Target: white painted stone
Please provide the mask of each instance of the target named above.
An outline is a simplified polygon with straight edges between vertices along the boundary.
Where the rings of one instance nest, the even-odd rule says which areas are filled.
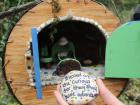
[[[98,91],[98,87],[95,81],[95,80],[92,79],[87,73],[79,71],[72,71],[70,72],[65,76],[60,85],[60,92],[65,100],[70,104],[75,105],[81,105],[86,104],[93,100],[97,96],[99,92]]]
[[[35,86],[35,83],[30,83],[31,86]]]
[[[85,21],[85,18],[83,17],[80,18],[81,21]]]
[[[78,17],[74,16],[73,19],[76,20],[80,20],[80,17]]]

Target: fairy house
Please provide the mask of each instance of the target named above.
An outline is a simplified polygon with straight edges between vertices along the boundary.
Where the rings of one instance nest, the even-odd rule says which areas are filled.
[[[5,67],[5,73],[7,81],[13,81],[8,83],[13,93],[19,102],[24,105],[45,105],[43,104],[55,105],[55,99],[52,92],[56,89],[56,84],[58,84],[61,80],[69,68],[82,70],[89,73],[93,78],[98,76],[99,77],[104,78],[105,51],[106,47],[106,41],[112,31],[117,28],[120,23],[119,19],[109,10],[103,5],[99,3],[91,1],[71,1],[62,0],[58,1],[44,1],[33,8],[26,13],[24,15],[19,21],[16,25],[11,32],[6,49],[4,61],[8,64]],[[119,95],[125,85],[126,80],[118,79],[104,79],[105,82],[109,88],[116,96]],[[97,103],[101,105],[103,104],[102,100],[97,98]],[[64,67],[63,64],[65,64],[69,67]]]

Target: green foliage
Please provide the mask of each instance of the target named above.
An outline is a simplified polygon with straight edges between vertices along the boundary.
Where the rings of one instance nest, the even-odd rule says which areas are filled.
[[[140,0],[121,0],[123,4],[136,4],[140,2]]]
[[[9,90],[4,80],[4,78],[2,72],[2,58],[1,58],[3,55],[5,45],[7,41],[7,39],[11,30],[16,23],[20,18],[24,12],[20,12],[22,13],[14,14],[12,14],[14,15],[7,18],[2,19],[4,20],[0,20],[0,105],[19,105],[13,97],[9,91]],[[18,6],[26,3],[30,1],[34,1],[32,0],[2,0],[4,1],[0,1],[0,12],[5,11],[12,7]]]
[[[0,105],[19,105],[10,93],[8,88],[4,80],[3,73],[1,72],[2,68],[2,66],[0,66]],[[0,65],[2,65],[2,60],[0,60]]]
[[[9,9],[11,7],[13,7],[21,5],[31,1],[34,1],[32,0],[3,0],[3,2],[1,2],[2,6],[3,6],[1,10],[0,11],[5,11]]]
[[[140,95],[140,79],[131,79],[130,78],[129,83],[127,87],[124,91],[122,95],[120,96],[120,100],[121,100],[127,105],[139,105]]]
[[[130,20],[131,19],[131,15],[133,14],[135,8],[140,2],[140,0],[96,0],[102,3],[107,6],[110,10],[115,11],[113,12],[117,15],[115,16],[119,16],[122,22],[123,23],[124,23]],[[116,3],[115,4],[115,6],[114,6],[112,2]],[[117,9],[118,13],[116,13],[116,11]],[[116,10],[115,8],[116,6]]]
[[[20,12],[22,13],[15,14],[17,13],[13,14],[14,15],[7,18],[2,19],[4,20],[0,20],[0,41],[1,39],[0,44],[0,56],[4,55],[3,54],[3,50],[5,46],[5,44],[6,42],[11,29],[12,29],[12,28],[16,23],[22,15],[24,12]],[[0,12],[5,11],[12,7],[15,7],[21,5],[30,1],[33,1],[31,0],[5,0],[2,2],[1,0],[0,5]]]
[[[3,89],[4,90],[0,91],[0,105],[19,105],[15,100],[11,94],[10,93],[8,88],[6,84],[3,85]]]

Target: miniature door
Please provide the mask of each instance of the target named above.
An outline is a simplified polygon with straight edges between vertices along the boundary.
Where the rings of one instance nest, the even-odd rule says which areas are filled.
[[[140,27],[140,21],[131,21],[133,22],[129,22],[121,26],[114,31],[111,36],[107,41],[106,51],[105,72],[105,77],[120,78],[140,78]]]

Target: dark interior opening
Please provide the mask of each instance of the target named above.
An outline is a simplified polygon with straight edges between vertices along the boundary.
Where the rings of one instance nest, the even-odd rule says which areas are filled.
[[[92,61],[92,65],[103,64],[104,64],[105,60],[105,55],[106,39],[103,33],[95,25],[81,21],[70,20],[68,21],[61,21],[54,26],[53,25],[53,28],[51,24],[42,29],[38,34],[39,51],[39,55],[41,59],[43,56],[41,55],[42,51],[41,48],[46,48],[48,52],[47,56],[50,57],[52,56],[52,48],[55,43],[63,36],[65,36],[69,41],[73,42],[75,49],[75,55],[76,57],[80,62],[83,65],[84,60],[90,60]],[[54,40],[52,41],[50,37],[50,34],[54,28],[57,29],[57,32],[53,34]]]
[[[140,6],[139,4],[136,8],[136,10],[135,10],[133,15],[132,18],[133,21],[139,21],[140,19]]]

